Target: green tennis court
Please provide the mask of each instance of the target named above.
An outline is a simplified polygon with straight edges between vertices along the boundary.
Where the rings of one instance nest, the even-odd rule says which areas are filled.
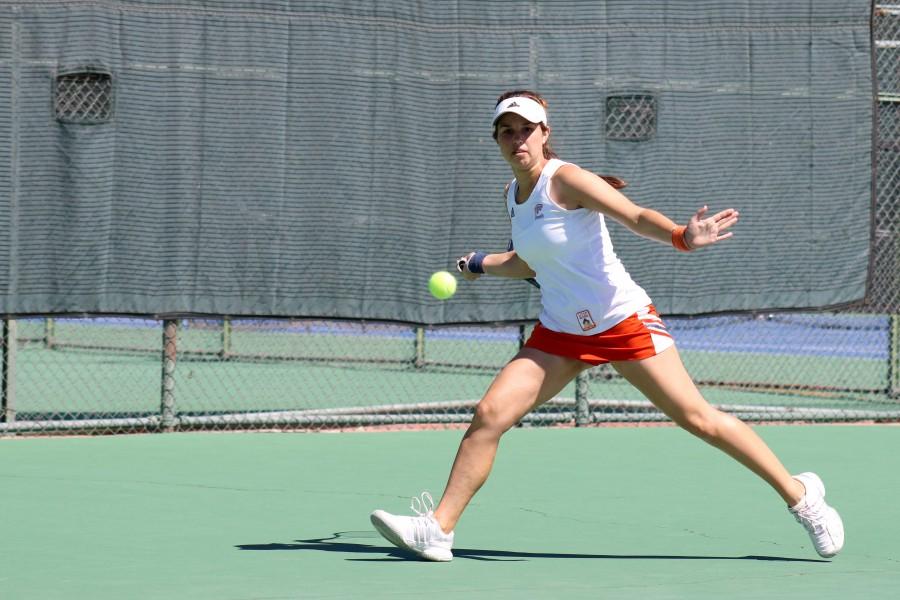
[[[0,600],[536,599],[883,599],[900,597],[900,202],[900,5],[856,0],[792,2],[334,2],[140,0],[0,2],[0,218],[0,469]],[[629,197],[682,223],[701,205],[741,210],[741,226],[723,247],[685,256],[612,224],[600,241],[604,261],[618,257],[654,300],[692,377],[710,403],[754,425],[791,471],[820,473],[847,529],[846,546],[835,560],[822,560],[775,492],[736,462],[674,426],[608,365],[586,371],[504,437],[493,474],[457,526],[453,563],[427,563],[388,544],[370,526],[374,508],[407,515],[411,497],[427,490],[439,499],[465,424],[499,369],[520,349],[542,309],[539,291],[521,282],[484,277],[441,302],[428,293],[427,279],[469,251],[524,250],[510,224],[544,219],[546,204],[504,211],[499,193],[509,178],[490,120],[498,93],[532,87],[551,100],[554,146],[567,161],[629,180]]]
[[[367,515],[376,507],[404,513],[411,497],[424,489],[439,495],[461,434],[460,430],[292,434],[182,434],[79,438],[0,439],[0,510],[5,517],[0,540],[0,596],[7,598],[188,598],[192,599],[359,598],[892,598],[900,585],[896,498],[900,492],[900,431],[894,426],[759,426],[757,430],[793,471],[816,470],[828,485],[828,500],[842,512],[847,531],[846,549],[834,560],[818,559],[807,536],[768,487],[730,459],[674,427],[514,429],[504,438],[494,472],[457,527],[455,560],[448,564],[424,563],[392,547],[372,531]]]

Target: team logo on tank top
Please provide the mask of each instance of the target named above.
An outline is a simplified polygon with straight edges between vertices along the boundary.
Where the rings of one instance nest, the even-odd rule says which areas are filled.
[[[543,212],[543,204],[541,203],[537,203],[534,207],[534,217],[536,220],[544,217]]]
[[[510,218],[514,218],[515,216],[515,208],[513,205],[510,210]]]
[[[589,310],[584,310],[577,313],[577,317],[579,321],[581,327],[583,331],[589,331],[597,326],[593,319],[591,314]]]

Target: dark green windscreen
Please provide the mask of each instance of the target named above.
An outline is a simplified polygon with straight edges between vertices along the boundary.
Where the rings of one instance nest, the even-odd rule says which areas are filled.
[[[200,313],[381,319],[428,323],[530,319],[539,313],[539,293],[523,282],[482,279],[443,303],[428,295],[427,277],[469,250],[504,251],[510,230],[501,195],[510,173],[491,138],[490,121],[495,98],[506,89],[532,88],[548,97],[555,149],[563,159],[629,180],[628,196],[683,223],[698,206],[737,207],[743,215],[732,240],[688,256],[610,225],[618,254],[666,314],[835,305],[865,296],[871,229],[873,91],[869,0],[730,0],[513,2],[86,1],[68,2],[0,2],[0,250],[8,268],[0,273],[0,313]]]

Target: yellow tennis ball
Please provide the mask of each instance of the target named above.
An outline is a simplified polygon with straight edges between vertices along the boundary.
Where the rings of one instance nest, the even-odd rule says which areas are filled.
[[[428,286],[431,293],[436,299],[444,300],[449,298],[454,295],[457,287],[457,280],[452,274],[446,271],[440,271],[433,273],[429,280]]]

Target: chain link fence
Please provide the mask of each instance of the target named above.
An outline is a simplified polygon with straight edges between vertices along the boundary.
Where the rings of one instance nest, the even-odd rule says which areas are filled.
[[[626,95],[611,95],[606,98],[605,117],[605,130],[607,139],[621,141],[640,141],[652,138],[656,132],[656,98],[651,95],[633,94]]]
[[[79,71],[75,73],[64,73],[55,78],[54,108],[56,119],[62,122],[85,124],[94,124],[108,121],[111,117],[113,104],[113,89],[111,76],[107,73]]]
[[[871,283],[871,297],[867,309],[896,315],[900,306],[900,4],[876,6],[874,18],[875,53],[878,88],[877,116],[878,120],[876,149],[877,157],[876,203],[873,275]]]
[[[36,318],[4,321],[2,335],[2,405],[0,409],[0,434],[77,432],[104,433],[206,429],[307,429],[464,424],[497,371],[527,340],[531,325],[418,327],[396,324],[310,320],[148,319],[96,318]],[[667,319],[689,371],[712,403],[751,422],[900,421],[900,123],[900,5],[880,5],[874,16],[878,84],[877,191],[870,294],[866,303],[835,311]],[[666,421],[665,417],[607,366],[586,371],[554,399],[522,421],[523,426]],[[72,103],[55,109],[67,119],[105,119],[112,109],[109,75],[97,74],[70,82]],[[607,108],[607,135],[628,139],[654,134],[653,97],[614,98]],[[618,127],[623,117],[634,127]]]

